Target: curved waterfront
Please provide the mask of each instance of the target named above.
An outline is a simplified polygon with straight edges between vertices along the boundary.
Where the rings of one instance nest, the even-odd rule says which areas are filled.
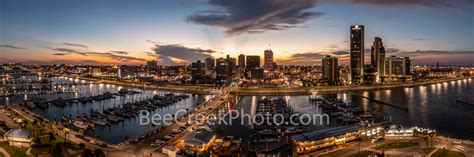
[[[47,78],[55,83],[66,84],[75,82],[77,83],[81,83],[81,85],[62,85],[66,88],[74,88],[77,92],[58,93],[50,94],[24,95],[20,95],[0,98],[0,104],[4,105],[21,103],[26,100],[31,100],[37,98],[43,98],[47,100],[54,100],[60,98],[65,99],[78,98],[99,95],[106,92],[115,93],[122,89],[128,89],[142,92],[138,94],[120,96],[114,96],[116,98],[84,103],[75,103],[62,106],[51,105],[45,109],[33,108],[33,112],[42,116],[50,120],[60,121],[63,116],[74,120],[80,113],[85,113],[89,114],[91,110],[95,110],[101,112],[106,109],[110,108],[119,107],[128,102],[135,102],[153,97],[153,95],[164,95],[168,93],[163,91],[155,90],[146,90],[110,84],[99,83],[95,83],[83,80],[61,77]],[[104,127],[96,127],[95,131],[87,129],[85,134],[94,137],[96,137],[109,143],[119,143],[128,138],[134,138],[152,129],[155,126],[149,125],[140,125],[139,117],[136,118],[124,119],[124,121]],[[190,97],[168,106],[157,109],[156,113],[161,115],[168,114],[173,114],[179,110],[193,109],[198,104],[210,99],[212,95],[207,95],[191,94],[174,92],[174,94],[186,94]],[[77,128],[71,125],[70,128],[77,130]],[[35,78],[30,78],[34,80]]]
[[[356,95],[349,92],[331,93],[314,93],[310,96],[282,96],[296,113],[320,113],[317,107],[311,104],[309,98],[316,97],[332,98],[336,97],[353,106],[359,106],[366,110],[377,114],[377,120],[382,121],[391,121],[395,124],[408,127],[415,126],[437,130],[442,136],[474,140],[474,106],[463,103],[457,103],[456,100],[460,100],[470,103],[474,103],[474,80],[470,79],[459,80],[440,83],[430,85],[389,89],[383,90],[356,91]],[[249,142],[252,131],[251,126],[245,125],[244,126],[238,125],[239,121],[238,120],[230,126],[219,126],[224,134],[241,136],[245,144]],[[278,96],[242,96],[239,102],[235,105],[234,109],[239,110],[243,109],[245,113],[251,114],[255,109],[256,103],[264,98],[274,98]],[[307,128],[307,132],[335,126],[340,125],[332,120],[330,125],[311,126]],[[378,101],[372,101],[357,95],[361,95]],[[394,106],[379,103],[383,102]],[[405,107],[407,110],[400,109]]]

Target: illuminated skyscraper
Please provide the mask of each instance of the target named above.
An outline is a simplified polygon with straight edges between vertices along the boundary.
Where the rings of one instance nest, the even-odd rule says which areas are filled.
[[[240,54],[238,57],[238,65],[240,69],[244,69],[246,64],[245,63],[245,55],[244,54]]]
[[[384,67],[385,61],[385,49],[383,45],[382,40],[380,37],[375,37],[373,44],[371,48],[371,66],[375,68],[376,70],[375,82],[379,83],[383,81],[383,78],[385,74],[385,65]]]
[[[364,26],[362,25],[352,25],[350,28],[350,56],[351,76],[351,80],[352,84],[359,84],[363,83],[364,65]]]
[[[215,60],[216,59],[212,58],[209,57],[205,59],[205,63],[207,71],[208,70],[214,70],[215,68]]]
[[[260,56],[247,56],[246,61],[246,69],[249,70],[256,68],[259,68],[260,66]]]
[[[338,64],[338,60],[336,57],[332,56],[327,56],[322,59],[322,70],[323,80],[327,81],[330,85],[336,85],[339,81],[339,75]]]
[[[268,49],[264,51],[264,68],[268,70],[273,70],[273,53],[271,49]]]

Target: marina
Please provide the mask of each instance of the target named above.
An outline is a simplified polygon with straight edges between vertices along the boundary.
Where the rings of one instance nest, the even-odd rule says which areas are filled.
[[[62,77],[52,77],[48,79],[55,83],[70,84],[74,82],[83,84],[74,86],[77,91],[70,93],[65,92],[61,93],[48,93],[33,95],[20,95],[5,97],[0,99],[0,104],[20,104],[30,109],[35,113],[44,117],[49,120],[59,122],[63,125],[74,130],[83,130],[86,135],[97,138],[109,143],[116,144],[133,139],[139,138],[150,131],[155,131],[160,127],[151,124],[147,125],[140,125],[138,116],[140,110],[147,110],[152,114],[156,113],[161,115],[168,114],[173,114],[179,110],[190,110],[199,104],[211,98],[211,95],[203,95],[180,93],[174,93],[152,90],[145,90],[137,88],[131,88],[107,84],[96,83],[82,80]],[[72,88],[73,86],[66,86],[66,88]]]

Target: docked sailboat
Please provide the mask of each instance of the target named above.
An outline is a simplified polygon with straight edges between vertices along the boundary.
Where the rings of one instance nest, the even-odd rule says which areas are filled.
[[[84,123],[84,122],[80,120],[76,120],[73,125],[79,128],[86,130],[88,127],[88,125]]]

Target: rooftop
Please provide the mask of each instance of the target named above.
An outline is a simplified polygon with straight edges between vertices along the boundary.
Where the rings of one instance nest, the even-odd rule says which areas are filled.
[[[7,132],[4,136],[7,137],[22,138],[26,139],[31,138],[32,134],[32,131],[24,129],[11,129],[11,130]]]
[[[339,135],[355,131],[362,129],[362,126],[357,125],[354,125],[350,126],[344,126],[332,128],[329,129],[316,131],[299,135],[297,135],[291,136],[291,138],[297,141],[313,141],[323,139],[325,138]]]

